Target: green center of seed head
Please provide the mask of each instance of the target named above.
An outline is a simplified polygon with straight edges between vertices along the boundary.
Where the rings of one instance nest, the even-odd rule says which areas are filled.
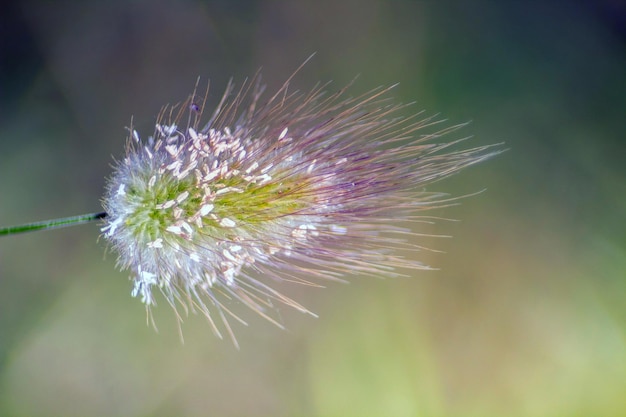
[[[202,229],[206,234],[217,238],[232,239],[234,228],[227,228],[220,224],[221,219],[228,218],[235,222],[236,228],[250,228],[250,232],[258,231],[266,227],[271,227],[274,221],[290,215],[296,214],[312,203],[310,188],[305,179],[292,176],[280,181],[272,181],[262,184],[252,184],[239,177],[235,176],[228,178],[217,178],[208,186],[215,191],[228,188],[237,190],[217,195],[210,203],[214,206],[209,215],[201,217]],[[202,205],[206,203],[203,199],[204,191],[191,179],[180,180],[168,173],[164,173],[149,187],[149,179],[135,177],[135,181],[129,185],[124,196],[129,207],[133,207],[132,213],[126,217],[126,226],[137,239],[148,242],[165,237],[174,237],[165,230],[177,222],[191,217],[201,209]],[[164,209],[158,207],[169,201],[174,201],[185,192],[189,193],[188,197],[173,206]],[[197,228],[197,224],[190,224],[192,228]]]

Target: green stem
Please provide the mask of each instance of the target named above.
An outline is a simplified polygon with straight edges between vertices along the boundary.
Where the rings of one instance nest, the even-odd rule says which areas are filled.
[[[0,236],[18,234],[33,231],[54,229],[87,223],[107,217],[107,212],[99,212],[63,218],[31,223],[15,226],[0,228]]]

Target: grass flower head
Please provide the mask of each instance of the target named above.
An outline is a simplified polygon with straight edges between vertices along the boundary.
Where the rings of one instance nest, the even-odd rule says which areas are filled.
[[[341,280],[348,275],[391,275],[396,268],[426,268],[416,260],[402,258],[398,252],[408,246],[397,223],[414,219],[417,212],[437,206],[443,195],[423,192],[425,186],[490,156],[484,147],[449,153],[450,142],[437,143],[441,136],[458,127],[435,128],[436,133],[422,134],[423,129],[437,124],[432,118],[403,117],[406,106],[393,103],[388,97],[388,89],[378,89],[357,97],[349,97],[345,88],[331,95],[325,92],[329,85],[318,86],[308,93],[292,92],[288,81],[274,94],[266,94],[258,77],[237,89],[229,84],[218,107],[206,118],[203,99],[194,93],[183,105],[163,109],[153,135],[144,140],[131,128],[125,157],[117,165],[102,203],[107,213],[102,233],[119,254],[119,267],[132,271],[133,293],[149,308],[155,304],[156,289],[174,309],[199,310],[208,318],[216,335],[224,328],[230,333],[227,315],[236,316],[227,308],[226,301],[236,299],[278,325],[272,314],[278,302],[307,313],[306,308],[272,288],[272,282],[284,280],[304,282],[321,279]]]

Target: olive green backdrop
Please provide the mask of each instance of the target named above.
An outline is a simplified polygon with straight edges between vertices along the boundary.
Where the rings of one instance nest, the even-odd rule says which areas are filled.
[[[626,416],[626,172],[626,10],[618,1],[558,2],[457,1],[407,2],[346,1],[288,2],[282,1],[98,1],[15,2],[0,11],[0,226],[96,211],[113,158],[122,156],[129,121],[145,136],[151,133],[160,106],[186,99],[199,76],[212,83],[209,101],[215,104],[230,76],[240,81],[260,68],[271,89],[279,86],[313,51],[318,53],[294,79],[293,85],[305,91],[319,81],[333,80],[331,88],[339,88],[358,76],[352,94],[399,82],[393,94],[399,101],[417,103],[405,112],[424,110],[455,123],[473,121],[461,134],[473,137],[466,146],[506,142],[507,153],[429,188],[460,195],[484,191],[434,215],[461,221],[441,221],[435,226],[415,226],[415,230],[455,236],[416,242],[446,253],[418,253],[419,258],[440,269],[403,279],[352,278],[349,285],[329,283],[326,289],[286,286],[280,288],[320,314],[319,320],[283,309],[286,332],[251,317],[249,327],[234,325],[242,350],[214,338],[202,317],[190,316],[183,328],[186,343],[181,345],[171,311],[163,301],[155,311],[159,334],[145,325],[143,305],[131,296],[127,274],[115,269],[115,254],[106,252],[97,225],[0,238],[0,415],[22,416]]]

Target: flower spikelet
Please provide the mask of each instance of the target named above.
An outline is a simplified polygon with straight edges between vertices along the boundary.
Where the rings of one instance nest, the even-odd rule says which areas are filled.
[[[194,94],[181,106],[165,107],[158,119],[154,134],[143,141],[131,127],[125,157],[117,163],[102,203],[108,215],[102,233],[119,254],[118,265],[132,272],[133,296],[139,296],[148,309],[155,304],[155,288],[175,310],[200,311],[208,318],[216,335],[224,328],[232,335],[226,316],[236,317],[225,305],[235,299],[279,325],[272,316],[278,304],[285,304],[307,313],[306,308],[272,288],[272,282],[284,280],[306,283],[343,279],[347,275],[389,276],[405,268],[426,268],[423,264],[399,255],[412,246],[401,238],[409,232],[397,223],[416,219],[418,212],[445,204],[443,195],[423,191],[425,186],[494,154],[484,148],[455,151],[445,150],[456,142],[437,140],[460,126],[441,128],[433,118],[402,117],[405,105],[394,104],[388,97],[388,88],[381,88],[357,97],[349,97],[345,88],[333,94],[324,93],[329,85],[319,85],[306,94],[291,90],[288,81],[274,95],[266,95],[258,76],[237,89],[230,82],[220,103],[208,119],[203,114],[205,99]]]

